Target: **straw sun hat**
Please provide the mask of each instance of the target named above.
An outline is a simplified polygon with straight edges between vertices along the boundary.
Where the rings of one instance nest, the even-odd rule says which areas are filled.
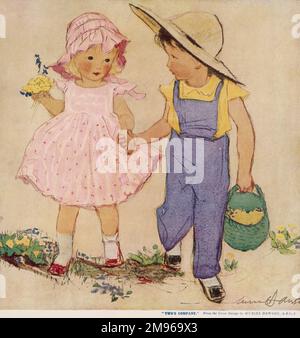
[[[155,34],[158,34],[160,29],[163,28],[192,55],[203,63],[236,82],[239,82],[233,73],[226,67],[222,61],[217,58],[218,55],[222,49],[224,41],[222,26],[217,16],[209,13],[200,11],[194,12],[189,12],[165,19],[160,17],[151,10],[139,4],[130,3],[131,10],[154,31]]]

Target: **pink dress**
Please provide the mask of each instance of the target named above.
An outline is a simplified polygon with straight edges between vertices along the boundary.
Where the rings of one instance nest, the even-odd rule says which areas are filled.
[[[146,158],[148,162],[148,170],[129,172],[118,172],[108,173],[99,171],[99,167],[104,160],[99,158],[103,152],[105,147],[98,142],[104,138],[116,141],[120,130],[117,114],[113,112],[113,96],[127,94],[135,96],[134,87],[127,82],[108,82],[99,88],[84,88],[79,86],[72,80],[60,80],[55,83],[65,94],[65,110],[39,127],[27,147],[20,167],[16,177],[21,179],[26,183],[30,183],[41,193],[52,198],[62,204],[91,208],[123,202],[131,195],[135,194],[150,176],[159,159],[159,154],[149,154],[147,145],[140,145],[132,155],[125,157],[126,153],[123,148],[115,162],[133,160],[138,162]]]

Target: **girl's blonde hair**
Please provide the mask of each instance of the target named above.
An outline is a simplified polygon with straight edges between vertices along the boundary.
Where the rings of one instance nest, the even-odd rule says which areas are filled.
[[[81,76],[76,65],[75,60],[77,54],[75,55],[74,55],[68,63],[64,65],[65,71],[70,74],[76,78],[81,78]],[[114,75],[119,73],[122,71],[122,67],[120,65],[118,61],[118,54],[117,54],[114,61],[112,65],[112,67],[109,73],[110,75]]]

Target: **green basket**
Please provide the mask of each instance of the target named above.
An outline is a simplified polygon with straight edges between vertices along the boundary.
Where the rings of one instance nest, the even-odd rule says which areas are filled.
[[[227,215],[225,215],[224,230],[224,239],[227,244],[233,248],[242,251],[255,250],[267,239],[270,227],[267,209],[264,195],[260,187],[256,184],[256,189],[258,194],[246,192],[238,192],[240,186],[236,185],[229,191],[227,211],[239,209],[248,212],[258,209],[262,210],[264,214],[261,220],[257,224],[251,225],[243,225],[233,220]]]

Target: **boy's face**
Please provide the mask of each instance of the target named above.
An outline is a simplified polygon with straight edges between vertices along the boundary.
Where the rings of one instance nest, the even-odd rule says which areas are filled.
[[[103,53],[100,44],[92,47],[85,51],[81,52],[76,55],[75,60],[76,67],[82,78],[94,81],[98,81],[102,79],[109,74],[113,65],[116,61],[117,53],[117,49],[115,48],[108,53]]]
[[[199,70],[207,68],[199,61],[193,57],[188,53],[180,48],[173,42],[172,45],[164,43],[164,49],[168,56],[168,61],[167,66],[172,74],[174,75],[177,80],[188,80],[195,77],[195,71],[199,72]]]

